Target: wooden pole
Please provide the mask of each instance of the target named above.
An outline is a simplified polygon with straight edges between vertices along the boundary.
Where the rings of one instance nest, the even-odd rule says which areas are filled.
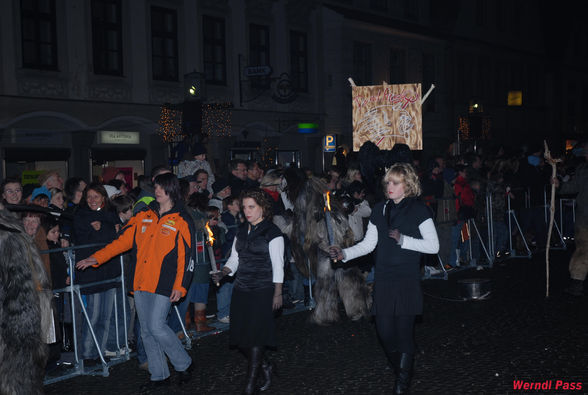
[[[550,297],[549,296],[549,260],[550,244],[552,233],[554,221],[555,211],[555,185],[552,180],[551,187],[550,216],[548,230],[546,249],[545,255],[546,261],[546,298]],[[551,180],[555,179],[556,175],[557,167],[557,163],[562,161],[560,159],[556,159],[552,158],[551,154],[546,141],[544,139],[544,145],[545,149],[544,156],[545,160],[551,165],[552,169],[552,173]]]

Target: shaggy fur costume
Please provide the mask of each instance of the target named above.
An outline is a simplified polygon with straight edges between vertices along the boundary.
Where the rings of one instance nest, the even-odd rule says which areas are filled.
[[[308,179],[299,173],[286,173],[288,185],[288,197],[294,204],[294,218],[290,220],[288,226],[284,226],[284,221],[276,218],[275,222],[289,238],[292,251],[297,267],[304,276],[308,277],[309,267],[316,280],[313,288],[316,306],[311,316],[311,321],[320,325],[327,325],[339,321],[339,298],[343,303],[347,316],[354,321],[368,315],[371,301],[364,278],[357,267],[345,265],[332,265],[328,253],[329,244],[327,234],[324,209],[325,205],[323,194],[327,189],[325,182],[317,178]],[[336,199],[332,198],[331,201],[334,244],[344,248],[353,244],[353,235],[349,227],[346,215],[341,205]]]
[[[48,279],[36,247],[31,239],[25,232],[19,220],[0,206],[0,376],[0,394],[41,394],[45,367],[47,358],[47,347],[45,343],[45,334],[42,328],[42,317],[51,317],[51,294]]]

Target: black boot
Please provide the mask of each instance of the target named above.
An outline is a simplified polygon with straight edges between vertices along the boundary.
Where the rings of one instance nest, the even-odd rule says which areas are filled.
[[[269,389],[271,385],[272,379],[272,375],[274,372],[274,365],[266,358],[264,358],[261,365],[264,382],[264,384],[260,387],[260,391],[265,391]]]
[[[397,377],[398,376],[399,370],[399,360],[400,362],[399,353],[396,351],[392,351],[390,352],[386,352],[387,359]]]
[[[580,280],[572,279],[569,286],[568,287],[564,289],[564,292],[571,295],[580,297],[584,295],[584,285],[582,280]]]
[[[410,381],[412,377],[413,365],[413,354],[401,353],[400,352],[397,365],[398,371],[396,380],[395,385],[393,391],[394,394],[409,394]]]
[[[245,387],[243,391],[243,395],[249,395],[258,393],[259,389],[256,384],[261,362],[263,358],[263,351],[262,347],[252,347],[249,351],[249,363],[247,375],[247,382]]]
[[[309,287],[308,285],[304,285],[304,306],[307,307],[309,306],[310,300],[310,292]]]

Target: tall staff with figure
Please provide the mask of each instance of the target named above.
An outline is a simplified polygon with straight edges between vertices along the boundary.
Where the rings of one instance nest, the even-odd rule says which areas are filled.
[[[234,240],[230,257],[221,271],[212,274],[213,281],[217,283],[226,275],[236,275],[231,301],[230,336],[230,346],[239,348],[248,360],[247,379],[243,394],[251,394],[269,389],[271,383],[273,366],[265,356],[265,348],[276,348],[274,312],[282,307],[282,292],[284,256],[284,239],[278,227],[272,223],[272,203],[267,193],[260,189],[248,189],[241,194],[241,203],[247,222],[240,225]],[[261,367],[263,378],[263,384],[260,388],[255,384]]]
[[[191,219],[183,206],[178,178],[173,173],[163,173],[154,178],[154,187],[155,200],[131,218],[121,231],[117,239],[87,258],[78,262],[75,266],[81,270],[98,267],[112,258],[132,248],[136,264],[132,271],[135,305],[141,327],[141,337],[146,351],[151,382],[139,391],[169,385],[170,373],[166,359],[170,361],[179,375],[180,384],[190,380],[192,361],[175,333],[167,324],[167,317],[172,304],[185,296],[192,280],[193,267],[191,241]]]
[[[422,253],[434,254],[438,252],[439,244],[431,213],[425,204],[418,199],[421,189],[418,176],[412,165],[405,163],[397,163],[387,170],[383,178],[383,185],[388,200],[375,205],[373,209],[364,239],[354,246],[344,249],[337,246],[330,246],[331,257],[345,262],[367,254],[376,249],[374,300],[372,308],[379,338],[389,361],[394,367],[396,378],[393,393],[398,394],[408,393],[413,369],[413,360],[415,351],[414,332],[415,317],[423,312],[423,299],[421,287],[420,258]]]

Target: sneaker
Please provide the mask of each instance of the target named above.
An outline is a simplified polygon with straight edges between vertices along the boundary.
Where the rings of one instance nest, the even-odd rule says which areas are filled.
[[[220,318],[219,317],[218,322],[226,324],[229,324],[230,322],[230,318],[229,316],[225,316],[225,317]]]

